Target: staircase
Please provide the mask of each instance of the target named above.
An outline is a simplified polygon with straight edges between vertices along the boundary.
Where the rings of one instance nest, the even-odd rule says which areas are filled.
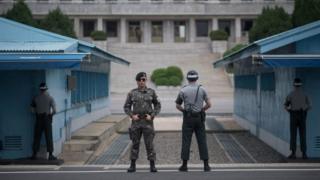
[[[135,75],[141,71],[145,71],[149,77],[154,69],[161,68],[174,65],[180,67],[185,75],[191,69],[198,71],[200,77],[199,80],[199,84],[202,84],[207,91],[210,98],[214,106],[210,110],[211,113],[232,113],[233,109],[233,89],[230,84],[228,78],[222,69],[214,69],[212,64],[219,56],[219,55],[211,53],[208,43],[188,43],[156,44],[118,44],[114,43],[112,44],[108,44],[108,51],[121,57],[131,62],[130,66],[126,66],[115,64],[111,64],[111,98],[112,104],[111,113],[123,113],[123,106],[127,94],[131,89],[136,88]],[[176,88],[170,87],[171,88],[156,87],[153,83],[149,81],[147,86],[155,89],[162,103],[162,114],[174,114],[179,113],[175,108],[175,104],[174,102],[181,87]],[[186,79],[182,84],[187,84]]]

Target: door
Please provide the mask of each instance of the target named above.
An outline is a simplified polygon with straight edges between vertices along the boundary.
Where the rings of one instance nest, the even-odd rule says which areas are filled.
[[[25,157],[30,156],[32,152],[33,128],[34,122],[34,118],[30,111],[30,105],[32,98],[37,92],[38,88],[39,81],[36,80],[41,78],[39,71],[0,71],[0,82],[1,86],[0,91],[0,140],[2,145],[2,149],[0,151],[0,158],[5,159],[13,159]]]

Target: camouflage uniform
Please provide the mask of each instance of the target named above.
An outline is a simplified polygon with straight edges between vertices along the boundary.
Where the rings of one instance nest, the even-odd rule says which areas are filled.
[[[151,115],[153,119],[153,117],[157,115],[160,111],[161,107],[160,101],[159,101],[155,92],[153,89],[149,88],[139,89],[137,88],[130,91],[128,95],[124,106],[124,110],[127,115],[131,116],[137,114],[139,115],[139,120],[135,121],[132,121],[130,134],[132,142],[131,155],[131,160],[135,160],[138,159],[139,149],[141,137],[143,133],[144,140],[146,147],[147,152],[148,160],[156,160],[156,155],[154,150],[153,141],[155,133],[154,132],[153,120],[147,120],[143,116],[147,114]],[[153,103],[153,108],[152,106]]]

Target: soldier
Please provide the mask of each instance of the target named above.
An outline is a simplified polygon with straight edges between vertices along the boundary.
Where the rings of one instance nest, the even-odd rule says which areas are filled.
[[[187,73],[187,79],[189,84],[185,86],[181,89],[179,94],[176,100],[176,107],[179,111],[183,112],[182,139],[182,143],[181,158],[183,160],[183,164],[179,169],[179,171],[188,171],[187,162],[189,159],[191,141],[193,132],[195,132],[196,137],[198,144],[199,149],[200,159],[204,161],[204,171],[210,171],[211,169],[208,162],[209,159],[208,154],[206,139],[205,125],[204,120],[205,122],[205,111],[211,107],[211,104],[204,88],[196,83],[198,79],[198,73],[192,70]],[[184,103],[184,108],[182,107],[182,103]],[[203,102],[205,102],[205,106],[203,106]]]
[[[129,115],[132,120],[131,128],[129,128],[129,134],[132,141],[131,156],[131,164],[129,168],[128,167],[128,172],[136,172],[136,167],[135,163],[138,158],[140,142],[141,136],[143,135],[147,153],[148,160],[150,161],[150,172],[157,172],[155,165],[156,155],[154,150],[153,141],[155,134],[154,130],[153,121],[154,117],[160,113],[161,105],[154,90],[146,87],[147,76],[145,72],[139,72],[136,76],[136,80],[138,88],[131,90],[128,94],[126,101],[124,105],[124,110],[127,115]]]
[[[307,112],[311,107],[310,102],[308,98],[301,88],[302,84],[302,83],[301,79],[295,77],[294,81],[293,86],[294,84],[294,89],[287,97],[284,104],[285,108],[290,114],[290,146],[291,154],[287,157],[290,159],[295,159],[296,157],[296,144],[297,128],[299,128],[301,150],[303,159],[307,159],[308,158],[306,152],[307,149],[306,144],[306,122]]]
[[[40,90],[40,94],[34,98],[31,104],[31,111],[36,114],[36,119],[34,131],[33,153],[31,159],[36,159],[37,152],[39,151],[42,132],[44,131],[46,139],[47,151],[49,154],[48,160],[54,160],[58,159],[53,155],[53,151],[52,126],[52,117],[56,112],[56,107],[54,99],[51,97],[47,91],[47,87],[45,83],[41,83],[39,88]]]

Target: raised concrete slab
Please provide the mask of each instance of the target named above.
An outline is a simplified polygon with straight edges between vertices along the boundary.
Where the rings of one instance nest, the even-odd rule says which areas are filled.
[[[88,124],[86,127],[85,127],[78,130],[72,135],[72,139],[81,139],[92,140],[99,139],[99,137],[103,135],[108,129],[113,127],[114,125],[114,123],[94,123],[96,122]]]

